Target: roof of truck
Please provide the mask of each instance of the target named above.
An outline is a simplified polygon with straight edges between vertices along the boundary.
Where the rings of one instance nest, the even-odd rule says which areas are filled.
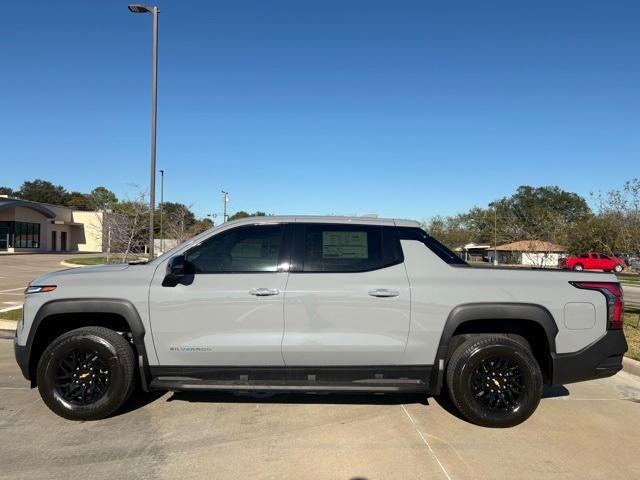
[[[319,223],[363,224],[368,225],[390,225],[412,227],[421,227],[420,223],[414,220],[385,218],[380,218],[372,216],[314,216],[293,215],[289,216],[257,216],[247,217],[227,222],[227,225],[234,224],[277,223],[294,222]]]

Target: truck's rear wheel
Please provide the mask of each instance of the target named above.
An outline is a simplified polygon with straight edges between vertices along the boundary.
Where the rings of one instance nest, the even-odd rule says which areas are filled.
[[[130,345],[121,335],[114,331],[103,327],[84,327],[67,332],[54,340],[40,357],[37,373],[37,384],[43,400],[54,413],[71,420],[94,420],[103,418],[112,413],[128,399],[134,387],[135,358]]]
[[[525,339],[514,339],[505,335],[493,334],[473,336],[462,343],[453,353],[448,364],[446,377],[449,394],[454,404],[463,416],[475,424],[490,427],[508,427],[516,425],[527,419],[537,409],[542,393],[543,381],[540,368]]]
[[[581,264],[575,264],[573,268],[573,270],[578,271],[583,271],[584,269],[583,265]]]

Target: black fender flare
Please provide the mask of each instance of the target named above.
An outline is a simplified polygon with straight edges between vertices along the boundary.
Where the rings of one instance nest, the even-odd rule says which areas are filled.
[[[128,300],[113,298],[70,298],[53,300],[42,305],[38,310],[30,327],[27,342],[27,357],[31,362],[31,350],[38,330],[45,319],[53,315],[73,313],[105,313],[116,314],[124,318],[130,329],[138,357],[138,365],[143,389],[148,392],[148,359],[144,341],[146,331],[139,314],[134,305]],[[31,378],[32,385],[35,379]]]
[[[454,332],[462,324],[470,321],[495,320],[523,320],[532,321],[540,325],[545,331],[552,359],[555,358],[556,352],[555,339],[558,333],[558,327],[552,315],[547,308],[537,304],[506,302],[480,302],[459,305],[452,309],[448,316],[443,329],[434,361],[435,367],[433,371],[438,377],[430,379],[438,393],[442,386],[444,372],[449,353],[449,349]]]

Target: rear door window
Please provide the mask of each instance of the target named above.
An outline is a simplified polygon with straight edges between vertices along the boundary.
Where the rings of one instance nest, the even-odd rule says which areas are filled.
[[[295,270],[305,272],[361,272],[375,270],[403,262],[402,254],[397,237],[393,228],[380,226],[340,224],[298,224],[299,231],[297,237]]]

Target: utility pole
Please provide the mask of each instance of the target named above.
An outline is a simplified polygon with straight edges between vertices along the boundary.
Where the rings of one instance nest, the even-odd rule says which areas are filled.
[[[149,221],[149,259],[154,259],[154,220],[155,198],[156,160],[156,133],[157,111],[157,83],[158,61],[158,15],[159,11],[157,6],[147,6],[136,4],[127,6],[132,13],[151,13],[153,20],[152,43],[152,74],[151,97],[151,149],[149,202],[150,206]]]
[[[163,209],[164,205],[163,200],[163,196],[164,174],[164,170],[160,169],[161,178],[160,209],[160,249],[164,254],[164,246],[163,225]]]
[[[227,211],[227,205],[229,201],[229,195],[227,191],[222,190],[223,198],[223,222],[225,222],[228,220]]]

